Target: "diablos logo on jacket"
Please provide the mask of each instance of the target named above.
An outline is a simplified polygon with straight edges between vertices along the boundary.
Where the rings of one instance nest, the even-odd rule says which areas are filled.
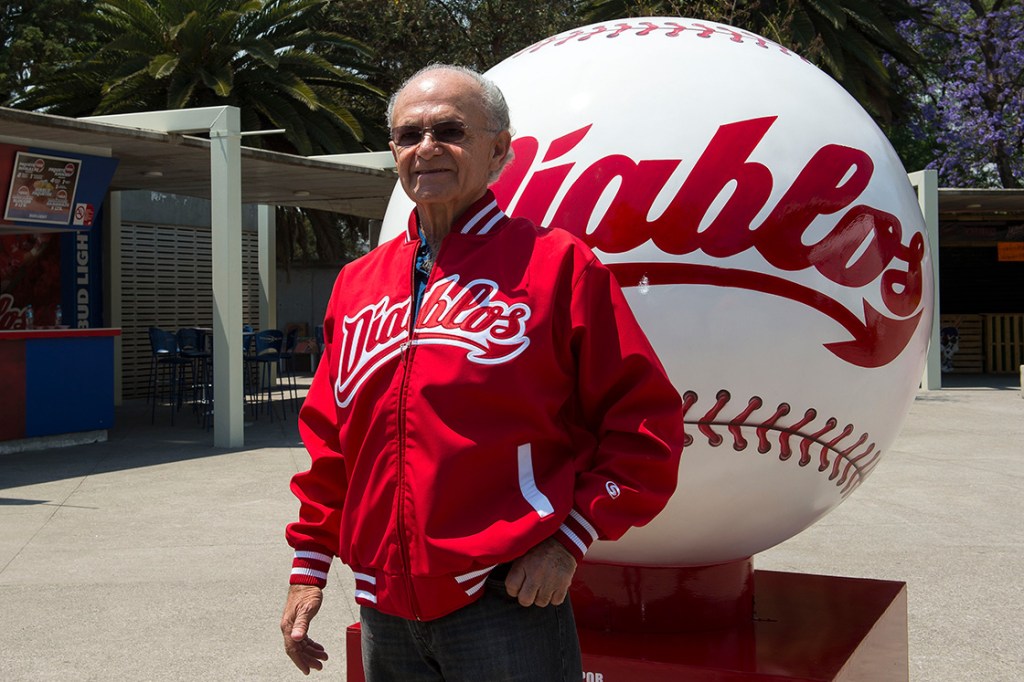
[[[530,340],[526,334],[526,324],[531,314],[531,308],[523,302],[508,303],[500,299],[498,285],[493,281],[479,278],[460,286],[458,274],[437,280],[425,293],[413,340],[409,333],[412,304],[411,297],[393,303],[388,295],[365,307],[352,316],[346,316],[342,323],[335,396],[338,406],[343,408],[349,405],[360,386],[381,367],[413,345],[446,345],[464,349],[468,360],[477,364],[494,365],[510,362],[528,347]]]

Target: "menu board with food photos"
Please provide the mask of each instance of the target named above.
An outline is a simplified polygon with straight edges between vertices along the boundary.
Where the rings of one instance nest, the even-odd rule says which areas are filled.
[[[82,163],[81,159],[52,156],[26,151],[19,151],[15,156],[10,185],[4,216],[5,220],[53,225],[66,226],[71,222],[74,197]]]

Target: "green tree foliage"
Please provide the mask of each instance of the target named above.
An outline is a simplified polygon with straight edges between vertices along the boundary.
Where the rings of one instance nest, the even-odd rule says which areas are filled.
[[[24,91],[29,83],[46,77],[55,66],[66,63],[72,58],[76,46],[91,39],[91,24],[82,20],[92,9],[95,0],[8,0],[0,4],[0,105],[7,106]]]
[[[895,29],[897,22],[920,17],[916,9],[906,0],[893,0],[883,3],[869,0],[751,0],[682,2],[675,0],[591,0],[587,18],[598,20],[630,16],[683,16],[701,18],[728,24],[760,34],[793,50],[827,72],[859,101],[882,124],[890,122],[896,95],[882,56],[889,55],[897,61],[916,69],[921,59]]]
[[[576,0],[552,0],[534,3],[516,0],[346,0],[332,3],[328,16],[329,28],[339,33],[358,36],[374,47],[376,56],[373,66],[373,81],[388,94],[394,92],[406,78],[430,63],[454,63],[485,71],[521,49],[549,36],[579,25],[582,20],[581,9],[584,4]],[[368,139],[379,140],[380,149],[387,148],[383,104],[379,102],[367,102],[367,108],[380,126],[375,135],[367,132]]]
[[[369,50],[360,42],[323,29],[324,0],[99,0],[90,18],[96,37],[94,45],[84,43],[56,70],[37,79],[15,105],[70,116],[131,112],[142,110],[229,105],[240,107],[243,130],[284,128],[287,145],[272,137],[264,138],[264,145],[305,154],[362,150],[362,122],[348,105],[353,95],[380,97],[380,93],[361,75]]]

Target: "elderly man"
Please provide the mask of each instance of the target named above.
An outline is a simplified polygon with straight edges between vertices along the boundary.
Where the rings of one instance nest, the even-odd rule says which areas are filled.
[[[578,681],[581,677],[579,645],[567,593],[578,562],[595,539],[614,539],[660,512],[674,490],[683,436],[680,400],[607,269],[572,235],[504,215],[488,188],[512,155],[508,108],[499,90],[479,74],[459,67],[431,66],[413,76],[392,99],[389,111],[392,149],[403,188],[415,203],[406,232],[341,270],[324,319],[325,352],[300,415],[300,431],[311,456],[311,470],[295,475],[291,485],[300,502],[299,520],[285,532],[295,552],[290,589],[281,625],[287,653],[304,673],[321,668],[327,653],[306,634],[320,606],[331,560],[338,555],[355,573],[355,599],[361,608],[363,663],[368,681]]]

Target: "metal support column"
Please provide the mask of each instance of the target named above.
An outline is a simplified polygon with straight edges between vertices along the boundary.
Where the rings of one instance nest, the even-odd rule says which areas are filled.
[[[244,420],[242,317],[241,143],[239,110],[235,107],[224,107],[210,126],[211,150],[211,215],[212,223],[214,379],[214,445],[221,447],[241,447],[244,442]]]
[[[276,287],[276,211],[274,206],[260,204],[257,209],[258,225],[258,259],[259,281],[259,322],[261,330],[278,329],[278,324],[276,310],[277,306]],[[270,369],[270,381],[277,384],[277,367],[272,365]]]
[[[921,385],[925,390],[935,390],[941,387],[940,303],[938,211],[938,191],[937,170],[925,170],[908,174],[911,183],[915,188],[925,223],[928,241],[928,248],[931,261],[934,291],[931,336],[927,354],[927,359]]]
[[[170,133],[209,133],[210,140],[211,202],[213,279],[214,403],[214,446],[234,448],[244,446],[244,421],[242,322],[241,194],[241,136],[239,108],[223,106],[85,117],[82,120]]]
[[[260,306],[260,329],[276,329],[278,325],[276,310],[277,305],[276,290],[276,207],[268,205],[258,205],[258,251]]]

